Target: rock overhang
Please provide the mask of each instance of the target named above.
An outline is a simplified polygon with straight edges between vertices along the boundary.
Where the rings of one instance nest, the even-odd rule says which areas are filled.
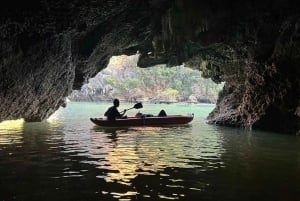
[[[190,67],[202,71],[203,75],[217,82],[226,81],[215,110],[208,117],[208,122],[223,125],[250,128],[260,128],[282,132],[295,133],[300,129],[298,110],[300,97],[299,64],[300,60],[299,41],[299,8],[296,1],[258,1],[244,2],[233,0],[218,1],[212,0],[195,1],[191,0],[139,1],[130,0],[114,1],[29,1],[16,7],[12,3],[5,9],[1,9],[1,40],[0,53],[1,89],[0,96],[2,104],[0,115],[0,120],[22,118],[28,121],[44,120],[62,104],[65,97],[75,88],[80,88],[84,81],[93,76],[106,66],[111,56],[122,54],[135,54],[138,50],[141,54],[139,67],[147,67],[163,63],[173,66],[184,63]]]

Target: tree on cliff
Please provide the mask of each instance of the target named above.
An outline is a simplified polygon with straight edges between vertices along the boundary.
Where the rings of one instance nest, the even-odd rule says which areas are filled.
[[[201,72],[182,66],[178,66],[170,68],[163,65],[156,66],[144,69],[136,67],[136,61],[134,56],[128,57],[123,56],[119,57],[113,57],[108,67],[101,72],[94,78],[90,79],[88,83],[82,87],[81,92],[73,93],[70,98],[72,100],[79,100],[86,99],[81,96],[85,96],[87,100],[106,100],[115,97],[129,101],[132,101],[138,99],[149,100],[180,101],[190,101],[195,102],[195,98],[197,102],[210,102],[214,103],[217,99],[218,93],[221,89],[223,85],[217,85],[210,80],[201,77]]]

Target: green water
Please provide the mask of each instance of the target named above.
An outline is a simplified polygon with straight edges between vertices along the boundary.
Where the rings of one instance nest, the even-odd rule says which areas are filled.
[[[59,110],[47,121],[39,123],[25,123],[21,121],[6,122],[0,123],[0,201],[24,200],[70,200],[74,201],[97,200],[228,200],[300,200],[300,137],[257,131],[246,131],[238,129],[219,127],[205,124],[205,118],[214,107],[209,105],[181,105],[145,104],[143,109],[128,111],[128,117],[139,111],[143,113],[156,114],[163,108],[169,114],[194,114],[195,118],[190,124],[182,126],[144,127],[133,127],[117,129],[105,129],[94,125],[89,121],[89,117],[100,117],[111,103],[69,103],[67,107]],[[120,109],[131,108],[133,104],[121,104]]]

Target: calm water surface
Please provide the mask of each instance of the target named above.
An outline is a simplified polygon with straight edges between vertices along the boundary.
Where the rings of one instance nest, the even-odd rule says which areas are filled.
[[[165,109],[168,114],[180,114],[195,113],[195,118],[190,124],[183,126],[153,127],[135,127],[119,129],[105,129],[95,126],[89,121],[89,117],[98,117],[103,115],[104,111],[110,104],[100,103],[69,103],[67,107],[58,111],[47,121],[40,123],[25,123],[20,120],[0,123],[0,201],[6,201],[61,200],[65,201],[122,200],[241,200],[267,200],[300,201],[300,137],[255,131],[249,132],[243,130],[219,127],[205,124],[205,118],[214,106],[198,105],[151,105],[145,104],[143,109],[138,110],[143,113],[157,114],[160,109]],[[121,104],[120,109],[131,108],[133,104]],[[134,115],[137,110],[131,110],[128,115]]]

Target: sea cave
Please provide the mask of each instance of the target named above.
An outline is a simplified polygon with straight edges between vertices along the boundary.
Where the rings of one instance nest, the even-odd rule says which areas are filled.
[[[94,76],[104,68],[112,56],[141,54],[137,66],[145,68],[160,64],[165,64],[170,67],[185,64],[201,72],[206,77],[217,83],[225,82],[215,108],[207,118],[208,123],[248,129],[260,129],[296,135],[300,135],[300,10],[298,1],[290,0],[243,1],[233,0],[199,0],[147,0],[143,1],[123,0],[99,1],[95,0],[79,1],[70,0],[66,1],[31,0],[24,2],[4,1],[5,6],[1,6],[0,19],[0,77],[0,121],[24,118],[25,121],[41,121],[47,118],[63,105],[66,97],[75,89],[79,89],[86,80]]]

